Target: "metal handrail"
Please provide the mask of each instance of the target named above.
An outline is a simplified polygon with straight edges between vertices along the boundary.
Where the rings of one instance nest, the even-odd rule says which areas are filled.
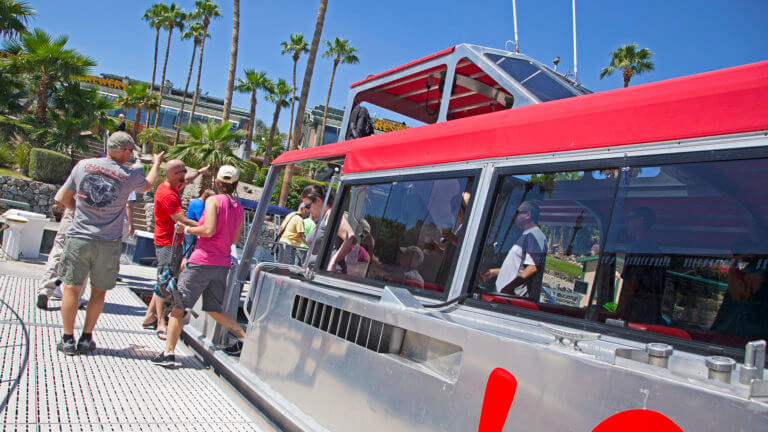
[[[261,262],[253,268],[251,276],[251,289],[249,290],[248,297],[244,303],[243,302],[242,310],[247,320],[249,327],[253,323],[251,316],[254,307],[257,303],[254,298],[254,289],[255,287],[261,272],[268,267],[271,269],[279,269],[288,270],[289,272],[303,277],[304,271],[302,267],[295,265],[276,262]],[[249,303],[250,305],[250,311],[249,308]]]

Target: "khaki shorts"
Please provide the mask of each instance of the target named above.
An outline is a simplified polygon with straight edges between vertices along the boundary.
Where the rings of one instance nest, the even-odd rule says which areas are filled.
[[[65,285],[82,286],[90,272],[92,289],[108,290],[114,288],[119,270],[119,261],[121,253],[121,244],[120,240],[109,241],[67,237],[59,266],[59,277]]]

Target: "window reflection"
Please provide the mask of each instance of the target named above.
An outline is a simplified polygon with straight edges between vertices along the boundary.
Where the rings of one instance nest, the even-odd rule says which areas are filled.
[[[587,306],[595,276],[601,239],[604,233],[604,222],[608,217],[617,182],[611,178],[598,179],[584,175],[583,171],[508,175],[501,178],[490,224],[478,270],[475,285],[484,300],[537,309],[561,311],[565,308],[575,308],[573,314],[580,315],[579,309]]]
[[[763,159],[755,160],[676,164],[642,168],[640,172],[655,173],[651,176],[638,175],[638,169],[622,169],[620,186],[599,278],[602,284],[595,302],[609,313],[603,316],[619,318],[630,328],[725,345],[742,346],[747,340],[768,337],[768,238],[765,227],[768,220],[768,181],[765,175],[768,163]]]
[[[469,177],[431,180],[400,181],[380,184],[351,186],[345,196],[344,206],[348,221],[355,233],[356,241],[336,270],[351,276],[383,281],[428,290],[443,292],[455,265],[457,249],[463,236],[465,220],[472,182]]]

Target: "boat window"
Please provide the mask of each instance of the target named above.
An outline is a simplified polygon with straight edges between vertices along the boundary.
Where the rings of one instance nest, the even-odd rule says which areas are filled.
[[[629,328],[740,348],[749,340],[768,337],[768,232],[768,159],[749,160],[674,164],[640,168],[632,167],[622,169],[615,207],[600,267],[592,277],[599,281],[594,302],[602,310],[601,319],[619,319]],[[651,176],[635,175],[639,172],[655,174]]]
[[[352,277],[373,280],[431,291],[444,292],[454,269],[458,251],[465,229],[464,225],[473,181],[470,176],[440,179],[395,181],[386,183],[355,185],[346,188],[343,202],[344,216],[354,232],[354,240],[332,245],[334,250],[326,261],[325,268],[329,271],[342,273]]]
[[[575,316],[584,316],[583,310],[588,305],[601,242],[604,236],[618,179],[597,180],[581,171],[564,172],[544,172],[512,174],[500,177],[489,226],[483,242],[483,248],[474,279],[475,294],[483,300]]]
[[[576,96],[576,93],[568,88],[565,83],[559,81],[551,76],[542,69],[528,60],[508,57],[492,54],[485,54],[488,58],[499,66],[506,72],[543,102]]]

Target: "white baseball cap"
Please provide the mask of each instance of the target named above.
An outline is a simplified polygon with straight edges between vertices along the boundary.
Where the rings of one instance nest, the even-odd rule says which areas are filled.
[[[224,165],[219,168],[216,179],[224,183],[234,183],[238,181],[239,177],[239,173],[238,169],[233,166],[229,165]]]

